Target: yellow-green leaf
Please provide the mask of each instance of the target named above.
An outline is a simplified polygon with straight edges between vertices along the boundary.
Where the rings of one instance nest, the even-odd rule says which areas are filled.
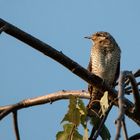
[[[62,121],[62,122],[67,121],[72,123],[76,125],[77,127],[80,123],[80,113],[78,108],[77,107],[77,98],[73,96],[71,96],[70,99],[68,111],[65,115]]]
[[[71,124],[66,124],[63,126],[64,130],[65,131],[62,131],[58,132],[56,136],[56,140],[82,140],[83,137],[80,135],[76,129],[75,125]]]
[[[83,127],[86,128],[87,126],[86,118],[87,116],[87,111],[85,106],[82,100],[80,99],[78,99],[78,107],[80,114],[80,120]]]
[[[103,116],[107,110],[109,106],[108,97],[108,91],[105,91],[103,96],[100,101],[100,103]]]
[[[75,126],[72,124],[65,124],[63,127],[64,131],[62,131],[58,132],[56,136],[56,140],[68,140],[68,138],[70,134],[70,132],[73,130],[71,129]]]

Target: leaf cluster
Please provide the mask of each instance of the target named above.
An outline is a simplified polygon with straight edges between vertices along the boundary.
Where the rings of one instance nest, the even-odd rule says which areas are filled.
[[[69,102],[68,110],[63,119],[61,122],[62,123],[64,123],[63,127],[63,131],[58,132],[56,136],[57,140],[88,140],[88,132],[86,120],[87,113],[86,108],[82,100],[73,96],[71,96]],[[83,137],[78,131],[78,126],[81,124],[83,126],[85,133]]]

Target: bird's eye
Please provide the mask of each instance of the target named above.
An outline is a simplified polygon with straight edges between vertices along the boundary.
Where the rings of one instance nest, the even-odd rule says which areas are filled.
[[[101,36],[98,32],[96,35],[97,36]]]

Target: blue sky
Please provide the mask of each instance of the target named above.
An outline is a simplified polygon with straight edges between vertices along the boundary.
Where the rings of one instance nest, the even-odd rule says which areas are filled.
[[[98,31],[106,31],[111,33],[115,38],[122,50],[121,66],[121,70],[131,70],[136,71],[140,65],[139,57],[140,47],[140,19],[139,15],[140,11],[140,0],[131,1],[125,0],[110,0],[106,1],[100,0],[82,0],[70,0],[72,1],[64,0],[39,0],[41,1],[27,0],[22,1],[16,0],[9,1],[7,0],[1,0],[0,9],[0,17],[52,46],[56,49],[61,51],[68,56],[86,68],[88,64],[91,44],[89,40],[84,39],[84,37]],[[0,37],[0,67],[1,65],[0,74],[0,105],[12,104],[24,99],[55,92],[63,89],[68,90],[83,89],[87,89],[87,83],[80,79],[65,68],[51,59],[31,48],[27,45],[14,38],[3,33]],[[21,138],[28,140],[32,139],[36,140],[41,139],[55,140],[55,136],[58,130],[61,130],[60,121],[62,120],[63,116],[67,109],[67,101],[58,101],[49,106],[49,104],[26,109],[19,111],[19,123]],[[11,115],[8,116],[0,122],[0,139],[11,140],[15,139],[13,132],[13,129]],[[118,110],[114,109],[110,116],[110,118],[106,124],[112,130],[112,140],[116,130],[113,120],[117,117]],[[128,125],[129,136],[140,130],[135,124],[128,120],[127,127]]]

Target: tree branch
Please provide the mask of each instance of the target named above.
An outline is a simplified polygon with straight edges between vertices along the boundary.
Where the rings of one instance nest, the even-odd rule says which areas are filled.
[[[16,137],[16,140],[20,140],[20,136],[19,131],[18,124],[17,111],[18,110],[14,111],[13,112],[13,123]]]
[[[4,27],[6,24],[6,30],[5,28],[4,32],[14,37],[27,44],[31,47],[37,50],[50,57],[64,66],[72,72],[90,84],[97,87],[97,88],[101,89],[102,92],[107,91],[109,92],[109,98],[110,100],[114,100],[114,98],[117,98],[117,91],[113,89],[102,80],[102,79],[95,75],[89,72],[84,68],[79,65],[79,64],[75,62],[71,59],[62,53],[53,48],[49,45],[30,35],[9,23],[1,19],[0,20],[0,28]],[[127,109],[125,113],[139,125],[140,125],[140,117],[136,116],[138,112],[133,113],[133,108],[134,106],[132,102],[125,98],[124,101],[127,107]],[[117,105],[118,105],[116,101],[115,103]]]
[[[128,75],[127,76],[131,84],[133,96],[134,98],[135,112],[136,111],[140,112],[140,95],[136,80],[135,79],[135,78],[131,72],[130,72],[126,74]],[[139,115],[139,117],[140,117],[140,116]]]
[[[132,86],[127,87],[125,89],[125,93],[128,94],[132,93],[133,91],[132,90]],[[140,84],[140,82],[137,82],[136,85],[140,93],[140,89],[138,87]]]
[[[129,138],[128,140],[139,140],[140,138],[140,133],[138,133],[134,135]]]
[[[128,135],[126,127],[125,118],[125,116],[122,121],[122,128],[124,136],[124,140],[128,140]]]
[[[102,117],[98,128],[95,133],[95,135],[93,132],[94,136],[92,139],[92,140],[96,140],[102,130],[106,120],[108,116],[110,111],[111,111],[113,104],[111,103],[104,115]],[[93,127],[93,129],[94,129],[94,128]],[[91,137],[92,137],[92,136],[91,135]]]
[[[136,77],[140,77],[140,69],[138,70],[134,73],[135,78]]]
[[[122,128],[122,122],[124,119],[124,104],[125,106],[124,101],[124,85],[127,72],[125,71],[126,72],[122,72],[120,73],[119,82],[118,86],[119,86],[118,100],[119,108],[119,115],[116,121],[117,130],[116,133],[115,140],[119,140],[120,136],[121,126]]]
[[[83,90],[84,91],[66,91],[62,90],[64,91],[58,91],[58,92],[47,95],[37,97],[28,99],[26,99],[15,104],[4,106],[2,107],[1,105],[0,110],[0,120],[1,120],[10,113],[14,111],[19,110],[25,108],[34,106],[48,103],[53,103],[55,101],[65,99],[70,99],[68,98],[72,95],[76,97],[87,99],[91,98],[90,97],[90,95],[88,94],[89,93]]]

